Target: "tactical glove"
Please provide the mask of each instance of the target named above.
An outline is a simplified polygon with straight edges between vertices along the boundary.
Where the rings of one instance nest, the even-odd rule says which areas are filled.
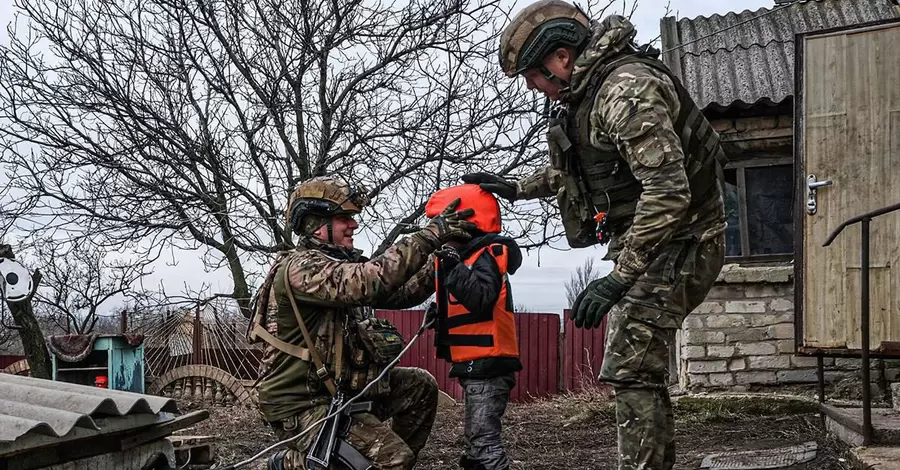
[[[456,211],[462,200],[458,198],[452,202],[438,215],[431,219],[424,229],[434,235],[437,239],[439,245],[451,240],[459,240],[464,241],[472,238],[471,232],[477,230],[477,226],[473,223],[465,220],[475,215],[475,210],[470,208],[460,211]]]
[[[510,181],[495,175],[487,173],[472,173],[461,176],[461,180],[468,184],[478,184],[484,190],[495,194],[513,203],[517,198],[517,185],[515,181]]]
[[[576,299],[572,307],[571,319],[574,319],[576,328],[587,328],[592,329],[600,326],[604,317],[626,294],[632,286],[615,273],[611,273],[605,277],[592,281]]]

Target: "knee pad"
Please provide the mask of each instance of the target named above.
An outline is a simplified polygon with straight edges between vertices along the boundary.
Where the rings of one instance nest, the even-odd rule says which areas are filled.
[[[282,449],[269,457],[267,464],[267,470],[305,470],[305,466],[302,460],[302,455],[298,451],[291,449]]]
[[[284,465],[285,465],[284,459],[288,449],[283,449],[270,456],[267,463],[267,470],[286,470]]]

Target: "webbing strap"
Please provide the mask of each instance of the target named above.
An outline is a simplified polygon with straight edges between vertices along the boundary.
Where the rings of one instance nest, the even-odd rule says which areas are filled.
[[[328,371],[317,350],[310,334],[303,320],[293,294],[293,289],[290,283],[289,276],[289,270],[292,259],[289,257],[284,269],[284,280],[285,286],[294,314],[299,325],[303,336],[314,363],[317,368],[316,373],[320,380],[324,381],[326,387],[332,395],[336,395],[337,390],[333,378],[329,375]],[[337,339],[340,346],[336,346],[336,372],[340,373],[343,337],[342,327]]]
[[[309,350],[300,346],[288,343],[274,336],[259,324],[255,324],[252,330],[254,334],[267,343],[284,353],[302,360],[308,362],[312,359]]]

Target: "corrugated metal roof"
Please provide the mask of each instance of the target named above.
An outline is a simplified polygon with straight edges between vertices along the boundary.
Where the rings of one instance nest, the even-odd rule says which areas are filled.
[[[662,42],[664,51],[683,46],[664,54],[664,60],[682,80],[700,106],[724,108],[734,105],[750,105],[758,103],[778,103],[793,95],[794,79],[794,34],[896,18],[900,15],[891,0],[807,0],[784,7],[779,5],[758,10],[677,20],[673,16],[662,19]]]
[[[7,374],[0,374],[0,442],[11,442],[24,435],[30,433],[59,437],[65,436],[76,427],[99,430],[94,418],[122,416],[143,413],[178,412],[175,401],[168,398],[86,386]]]

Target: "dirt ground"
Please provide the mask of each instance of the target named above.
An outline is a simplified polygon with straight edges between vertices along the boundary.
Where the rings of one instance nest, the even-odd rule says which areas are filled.
[[[681,397],[676,403],[678,460],[675,469],[697,469],[705,455],[716,452],[785,446],[816,440],[819,446],[818,457],[814,461],[790,468],[794,470],[826,470],[849,469],[842,445],[825,437],[820,427],[814,403],[752,398],[711,399],[700,397]],[[616,437],[613,403],[602,392],[566,396],[525,404],[511,404],[504,421],[504,443],[516,469],[552,470],[571,469],[615,469]],[[255,410],[240,408],[210,408],[210,418],[182,434],[220,436],[216,448],[218,467],[250,456],[274,442],[273,434],[263,424]],[[463,448],[461,406],[441,407],[429,443],[421,454],[417,469],[432,470],[455,469]],[[265,469],[264,463],[260,463],[249,468]],[[189,403],[182,410],[193,408]]]

